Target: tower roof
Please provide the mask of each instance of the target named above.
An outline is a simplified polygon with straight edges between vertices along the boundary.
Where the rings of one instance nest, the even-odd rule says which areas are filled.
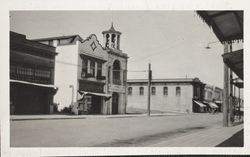
[[[123,34],[120,32],[115,30],[113,25],[113,21],[109,30],[101,32],[104,34],[109,33],[115,33],[121,35],[119,34]]]

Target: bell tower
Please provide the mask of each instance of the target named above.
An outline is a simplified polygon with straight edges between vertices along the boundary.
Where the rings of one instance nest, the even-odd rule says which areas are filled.
[[[103,40],[104,46],[107,50],[108,49],[120,50],[120,37],[122,33],[118,31],[115,30],[113,25],[113,21],[109,30],[105,31],[102,32],[103,36]]]

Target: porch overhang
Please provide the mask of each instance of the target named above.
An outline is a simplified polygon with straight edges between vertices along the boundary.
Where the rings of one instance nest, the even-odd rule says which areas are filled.
[[[208,26],[212,28],[215,34],[221,43],[227,42],[231,43],[230,42],[237,40],[243,40],[243,11],[239,10],[235,11],[197,11],[197,13]]]
[[[241,79],[243,80],[243,49],[235,51],[228,53],[226,53],[222,55],[224,63]]]

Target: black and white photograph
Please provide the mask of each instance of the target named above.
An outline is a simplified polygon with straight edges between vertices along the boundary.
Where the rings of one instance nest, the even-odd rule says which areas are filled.
[[[14,9],[8,11],[8,40],[7,65],[7,79],[8,91],[7,103],[1,121],[1,129],[10,137],[0,136],[3,144],[3,138],[9,140],[1,156],[14,156],[23,149],[27,151],[23,156],[33,156],[28,153],[29,149],[37,150],[36,154],[43,154],[42,149],[56,149],[67,151],[67,148],[82,149],[112,150],[117,148],[126,149],[159,149],[163,151],[169,149],[181,150],[189,148],[193,150],[205,148],[212,150],[231,150],[235,149],[242,150],[248,146],[247,136],[246,109],[244,103],[244,74],[243,54],[245,46],[244,31],[245,14],[247,11],[243,9],[225,7],[225,9],[211,9],[173,10],[169,9],[161,10],[101,10],[74,10],[62,9],[58,10]],[[19,150],[15,153],[11,154],[9,150]]]

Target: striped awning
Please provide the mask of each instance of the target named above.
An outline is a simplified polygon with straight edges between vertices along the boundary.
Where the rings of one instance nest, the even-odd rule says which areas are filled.
[[[108,98],[112,97],[112,95],[104,93],[99,93],[91,92],[83,91],[79,91],[79,94],[82,95],[94,95]]]
[[[211,102],[208,103],[211,108],[218,108],[218,107],[215,103]]]
[[[206,107],[206,105],[198,101],[194,101],[195,103],[201,107]]]

